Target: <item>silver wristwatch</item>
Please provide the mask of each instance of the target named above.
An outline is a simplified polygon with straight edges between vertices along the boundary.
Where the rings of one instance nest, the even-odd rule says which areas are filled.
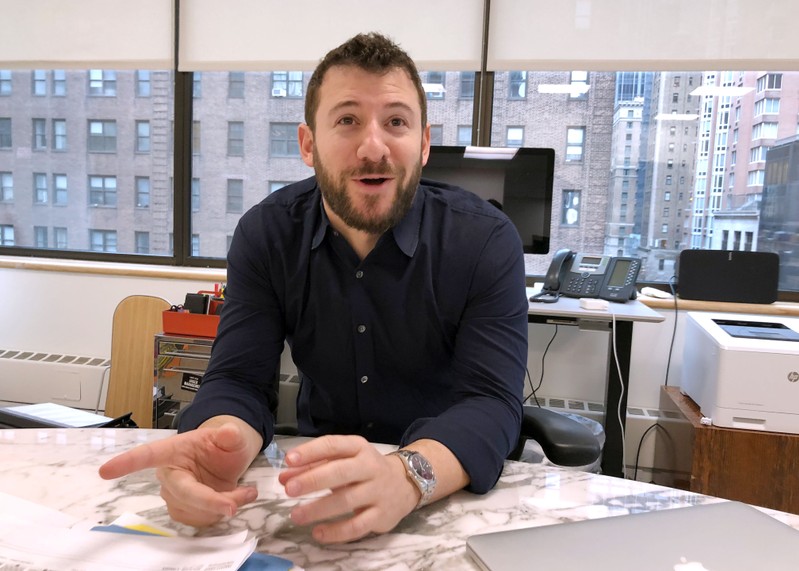
[[[415,508],[421,507],[429,503],[435,489],[437,481],[431,464],[424,456],[417,452],[409,450],[399,450],[391,453],[391,454],[399,456],[405,466],[408,477],[417,487],[421,493],[421,498]]]

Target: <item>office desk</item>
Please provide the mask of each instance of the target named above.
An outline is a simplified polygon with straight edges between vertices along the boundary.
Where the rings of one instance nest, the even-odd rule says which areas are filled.
[[[257,483],[259,499],[232,518],[196,533],[203,536],[220,535],[248,529],[259,537],[258,550],[290,559],[307,570],[397,569],[474,570],[478,569],[465,552],[465,539],[474,533],[535,526],[644,511],[682,507],[721,500],[689,492],[633,481],[540,465],[508,462],[495,489],[481,497],[464,491],[412,513],[390,533],[343,545],[323,546],[313,541],[308,528],[293,525],[289,518],[290,508],[301,500],[287,498],[277,480],[281,454],[302,439],[281,438],[255,461],[243,480]],[[159,486],[151,469],[114,481],[104,481],[97,476],[97,468],[107,459],[135,445],[170,436],[172,430],[122,429],[18,429],[0,431],[0,490],[92,522],[108,523],[124,512],[134,512],[157,524],[189,536],[196,530],[171,522],[159,494]],[[799,530],[799,516],[763,509],[775,517]]]
[[[609,311],[596,311],[581,309],[578,299],[562,297],[555,303],[529,302],[528,322],[578,326],[585,329],[609,331],[608,360],[604,425],[606,438],[601,465],[603,474],[623,477],[623,442],[622,435],[626,420],[626,413],[633,326],[634,322],[647,322],[654,323],[663,321],[664,317],[637,300],[633,300],[626,303],[609,303]],[[615,319],[615,344],[619,362],[617,369],[613,348]],[[528,298],[534,290],[528,288]]]

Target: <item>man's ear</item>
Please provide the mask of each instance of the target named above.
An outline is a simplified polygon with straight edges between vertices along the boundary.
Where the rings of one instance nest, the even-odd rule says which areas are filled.
[[[299,147],[302,159],[305,164],[310,167],[314,167],[313,154],[314,143],[313,138],[313,133],[310,127],[306,123],[301,123],[298,128],[298,137]]]
[[[421,158],[421,162],[422,166],[426,165],[429,157],[430,147],[430,124],[428,123],[423,130],[422,141]]]

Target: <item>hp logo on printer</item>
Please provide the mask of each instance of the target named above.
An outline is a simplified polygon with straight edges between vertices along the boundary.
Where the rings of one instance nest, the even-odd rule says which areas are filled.
[[[799,379],[799,372],[795,371],[792,371],[788,374],[787,379],[792,383],[796,383]]]

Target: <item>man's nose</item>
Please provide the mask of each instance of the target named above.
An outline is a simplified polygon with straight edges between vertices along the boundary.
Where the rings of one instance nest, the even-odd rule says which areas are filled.
[[[378,162],[387,157],[389,153],[389,149],[385,139],[386,135],[381,126],[376,121],[372,121],[365,126],[362,139],[358,148],[357,155],[360,160],[366,160],[374,162]]]

